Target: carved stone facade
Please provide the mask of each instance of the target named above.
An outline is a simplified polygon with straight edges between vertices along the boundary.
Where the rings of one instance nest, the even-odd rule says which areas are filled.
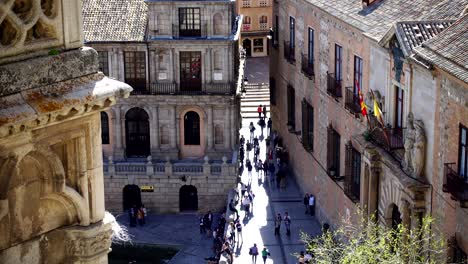
[[[2,43],[0,50],[0,231],[0,263],[106,263],[110,246],[111,228],[109,223],[104,223],[104,190],[100,121],[100,111],[105,111],[121,97],[128,97],[131,89],[128,85],[108,78],[98,71],[98,54],[92,48],[82,48],[81,13],[81,1],[46,1],[24,0],[20,1],[3,1],[0,5],[0,28]]]

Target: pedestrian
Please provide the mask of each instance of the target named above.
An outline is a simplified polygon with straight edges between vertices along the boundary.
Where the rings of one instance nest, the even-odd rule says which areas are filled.
[[[289,215],[288,216],[288,212],[285,212],[284,219],[285,220],[283,220],[285,224],[286,230],[288,237],[290,234],[290,229],[291,219]]]
[[[246,148],[247,152],[247,159],[249,157],[249,153],[252,149],[252,142],[251,144],[249,140],[247,140]]]
[[[259,140],[257,136],[254,137],[253,145],[255,148],[259,146]]]
[[[264,264],[265,264],[268,256],[270,256],[270,253],[266,247],[264,247],[261,253],[262,254],[262,258],[264,262]]]
[[[141,209],[142,209],[143,217],[143,224],[146,224],[147,210],[144,205],[145,204],[142,204]]]
[[[232,198],[229,204],[229,210],[235,213],[236,215],[236,222],[239,218],[239,214],[238,211],[235,206],[234,204],[234,200]]]
[[[234,260],[233,258],[233,254],[228,242],[226,241],[223,245],[222,249],[221,250],[221,254],[227,259],[229,264],[232,264]]]
[[[275,173],[276,169],[274,164],[275,163],[271,162],[269,164],[270,177],[272,178],[269,180],[274,181],[275,179]]]
[[[255,196],[252,190],[250,189],[248,192],[248,197],[250,201],[250,208],[253,213],[253,201],[255,197]]]
[[[244,159],[244,150],[243,146],[241,146],[239,152],[239,158],[241,163],[243,163]]]
[[[231,246],[234,246],[235,244],[235,235],[236,229],[234,223],[235,222],[230,222],[230,224],[228,226],[228,231],[227,233],[229,234],[230,242]]]
[[[242,182],[241,183],[241,196],[244,197],[247,190],[247,189],[246,185]]]
[[[248,158],[246,162],[246,167],[248,171],[249,180],[252,176],[252,168],[253,168],[250,160]]]
[[[208,232],[208,237],[210,236],[212,229],[213,215],[210,209],[207,214],[207,224],[206,228]]]
[[[263,115],[265,119],[267,115],[267,108],[265,104],[263,107]]]
[[[205,217],[201,216],[199,218],[200,234],[204,235],[206,231],[204,225],[204,218]]]
[[[136,222],[134,216],[134,209],[135,208],[131,207],[128,209],[129,217],[130,227],[134,227],[136,226]]]
[[[254,122],[250,122],[249,128],[250,132],[250,140],[253,141],[254,136],[254,132],[256,128],[255,127],[253,123]]]
[[[268,120],[267,125],[267,135],[270,135],[272,127],[272,123],[271,116]]]
[[[268,162],[266,159],[263,164],[263,171],[266,179],[266,177],[268,172],[269,166],[268,167]]]
[[[298,257],[298,264],[305,264],[304,255],[304,251],[301,251],[299,256]]]
[[[242,237],[242,225],[240,221],[239,222],[239,218],[236,222],[235,226],[236,226],[237,235],[237,239],[238,243],[240,243],[240,239],[244,239]]]
[[[254,246],[249,249],[249,255],[253,256],[252,257],[252,263],[256,263],[257,257],[259,253],[258,250],[257,246],[254,242]]]
[[[282,217],[280,213],[279,212],[275,220],[275,236],[278,235],[280,235],[280,230],[282,219]]]
[[[144,213],[142,208],[141,207],[137,209],[137,216],[138,224],[142,226],[144,225]]]
[[[243,146],[245,143],[245,139],[243,135],[242,134],[240,140],[240,144],[243,148]]]
[[[306,193],[303,199],[303,203],[305,207],[305,214],[308,214],[309,212],[309,195],[310,194]]]
[[[245,217],[248,217],[250,214],[250,200],[247,195],[246,195],[243,200],[242,203],[243,206],[245,211]]]
[[[261,103],[257,109],[258,114],[259,116],[259,120],[261,118],[262,112],[263,109]]]
[[[309,211],[311,216],[314,216],[315,214],[315,197],[311,194],[309,198]]]
[[[259,159],[257,163],[257,167],[259,179],[260,178],[262,177],[263,167],[263,163],[261,159]]]

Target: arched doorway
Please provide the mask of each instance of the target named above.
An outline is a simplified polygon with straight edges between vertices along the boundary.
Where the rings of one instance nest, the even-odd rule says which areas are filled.
[[[246,56],[249,56],[249,58],[252,54],[252,44],[250,39],[247,38],[243,40],[242,45],[246,52]]]
[[[391,226],[393,229],[397,229],[400,224],[402,223],[401,214],[397,205],[393,204],[392,207],[391,224]]]
[[[126,113],[125,118],[126,140],[126,151],[127,157],[146,157],[150,155],[150,140],[149,121],[149,117],[146,111],[140,108],[136,107],[131,109]]]
[[[200,119],[199,115],[196,112],[192,111],[188,111],[184,116],[184,145],[200,145]]]
[[[141,198],[141,192],[139,186],[134,184],[130,184],[132,185],[126,185],[123,189],[123,207],[124,211],[125,211],[134,206],[140,207],[142,205]]]
[[[185,185],[180,188],[179,197],[179,207],[180,211],[197,211],[198,209],[198,201],[197,190],[195,186],[191,185]]]

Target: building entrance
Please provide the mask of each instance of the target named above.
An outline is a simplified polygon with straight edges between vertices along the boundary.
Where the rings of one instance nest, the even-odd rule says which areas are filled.
[[[197,211],[198,209],[198,203],[197,190],[195,186],[191,185],[185,185],[180,188],[179,197],[179,207],[180,211]]]

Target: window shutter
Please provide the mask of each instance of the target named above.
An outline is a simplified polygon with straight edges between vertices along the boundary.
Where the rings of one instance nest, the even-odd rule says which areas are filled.
[[[331,125],[330,124],[327,128],[327,169],[329,173],[329,171],[333,164],[333,129]]]
[[[304,148],[307,149],[309,148],[309,144],[308,139],[309,141],[308,134],[309,134],[308,127],[308,109],[306,100],[304,99],[302,102],[302,143]]]

